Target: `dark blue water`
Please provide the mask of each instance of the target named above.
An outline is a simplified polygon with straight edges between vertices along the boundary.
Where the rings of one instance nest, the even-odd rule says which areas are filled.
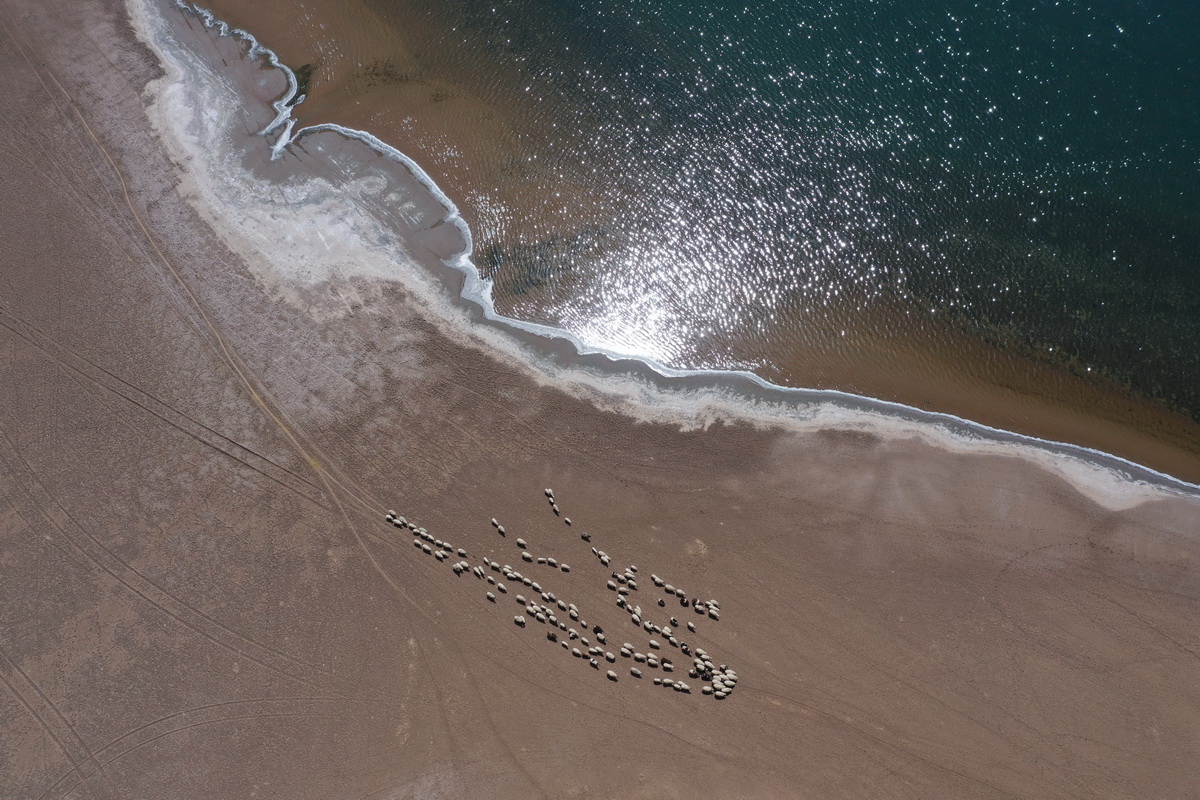
[[[495,281],[497,305],[518,315],[572,329],[591,342],[685,366],[770,368],[769,359],[809,348],[836,362],[839,332],[872,325],[875,338],[903,340],[946,326],[1081,373],[1108,376],[1200,418],[1200,2],[895,2],[765,3],[450,0],[426,12],[448,21],[445,39],[422,43],[452,59],[475,59],[520,77],[475,87],[492,104],[533,100],[542,130],[559,132],[521,151],[531,170],[514,177],[563,196],[560,214],[488,202],[483,186],[476,220],[477,264]],[[379,0],[386,12],[409,3]]]

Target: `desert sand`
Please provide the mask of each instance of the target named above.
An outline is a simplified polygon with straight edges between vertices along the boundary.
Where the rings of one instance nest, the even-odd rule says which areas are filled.
[[[534,362],[528,346],[435,299],[448,277],[414,278],[424,258],[453,247],[449,226],[413,205],[407,239],[380,242],[351,217],[336,237],[324,225],[342,194],[384,192],[365,153],[322,133],[273,163],[257,130],[274,112],[258,105],[222,134],[245,149],[219,166],[248,189],[235,221],[187,147],[203,139],[203,113],[192,120],[196,141],[169,141],[179,78],[132,28],[123,3],[4,1],[0,8],[4,169],[0,174],[0,554],[0,798],[853,797],[1189,797],[1200,783],[1200,616],[1197,496],[1149,483],[1132,483],[1048,452],[962,442],[831,413],[789,423],[751,412],[681,412],[692,390],[646,386],[618,400],[574,374],[569,360]],[[487,559],[510,565],[580,612],[564,622],[595,645],[598,624],[615,661],[572,656],[514,597],[557,605],[485,566],[507,592],[470,573]],[[682,648],[634,624],[605,583],[635,564],[638,587],[627,595],[659,628],[678,616],[671,635],[737,672],[737,689],[721,701],[704,693]],[[210,59],[218,88],[277,97],[279,76],[237,65],[238,50],[180,14],[168,23]],[[392,509],[454,550],[439,561],[383,516]],[[671,675],[617,654],[623,642],[675,662]],[[310,264],[289,257],[316,237],[328,248]],[[655,585],[651,573],[686,591],[687,607]],[[719,600],[719,620],[691,608],[691,599]],[[560,567],[523,561],[516,539]],[[667,676],[690,684],[688,694],[652,682]],[[377,257],[351,246],[358,235],[378,244]],[[399,246],[411,261],[384,261]]]

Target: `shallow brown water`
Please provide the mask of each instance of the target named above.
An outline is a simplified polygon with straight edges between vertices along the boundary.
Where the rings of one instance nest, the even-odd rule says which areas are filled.
[[[578,112],[564,101],[558,111],[547,111],[546,97],[526,97],[520,86],[530,78],[509,60],[501,69],[476,52],[454,48],[464,20],[390,5],[385,16],[366,3],[320,3],[273,0],[248,6],[219,0],[210,5],[218,16],[255,34],[289,65],[317,64],[308,99],[296,109],[300,124],[333,122],[370,131],[415,158],[458,205],[476,236],[475,261],[486,274],[502,257],[544,252],[547,264],[606,247],[595,220],[623,220],[637,203],[626,188],[609,181],[604,165],[553,157],[570,144],[569,122]],[[1067,369],[982,340],[896,300],[847,295],[814,308],[798,307],[781,321],[768,313],[743,325],[743,335],[698,340],[668,326],[647,332],[646,322],[607,318],[595,304],[581,310],[575,299],[598,292],[587,276],[566,269],[534,283],[497,283],[496,307],[502,314],[567,327],[589,341],[680,365],[748,368],[782,385],[838,389],[952,414],[1005,429],[1104,450],[1192,481],[1200,481],[1200,424],[1111,381]],[[804,315],[802,327],[790,322],[794,314]]]

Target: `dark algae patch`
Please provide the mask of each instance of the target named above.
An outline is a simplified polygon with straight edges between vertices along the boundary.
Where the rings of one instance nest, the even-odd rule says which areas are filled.
[[[297,90],[296,94],[292,99],[289,104],[294,105],[302,100],[307,93],[312,81],[313,75],[317,68],[316,63],[307,63],[291,69],[294,74],[297,82]]]

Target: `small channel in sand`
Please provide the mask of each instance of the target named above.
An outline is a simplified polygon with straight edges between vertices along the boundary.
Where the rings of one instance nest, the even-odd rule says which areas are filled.
[[[395,281],[421,299],[428,318],[449,336],[521,368],[544,384],[589,400],[597,406],[637,418],[695,428],[721,421],[795,430],[834,429],[867,431],[880,436],[922,440],[954,452],[989,452],[1023,457],[1058,475],[1103,506],[1123,509],[1163,492],[1200,495],[1200,486],[1097,450],[1012,433],[959,418],[838,391],[779,387],[752,373],[677,370],[655,362],[589,347],[567,332],[500,316],[491,304],[491,287],[471,262],[472,235],[453,204],[416,162],[367,132],[326,124],[297,130],[291,115],[297,84],[294,74],[248,33],[230,29],[201,8],[152,0],[129,0],[135,27],[163,61],[168,73],[152,86],[151,120],[186,171],[185,192],[197,210],[282,300],[297,302],[298,288],[356,277]]]

